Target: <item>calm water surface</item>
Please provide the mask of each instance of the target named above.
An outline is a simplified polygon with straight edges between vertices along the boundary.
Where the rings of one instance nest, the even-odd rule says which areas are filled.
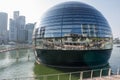
[[[12,51],[1,53],[0,54],[0,79],[5,79],[3,78],[7,79],[5,78],[9,79],[7,78],[23,77],[27,77],[30,76],[28,77],[34,76],[33,69],[35,60],[34,57],[33,50],[31,49],[24,49],[22,50]],[[11,47],[9,46],[0,46],[0,48],[4,49],[3,48]],[[29,62],[28,59],[28,55],[30,55]],[[19,59],[18,60],[16,59],[19,55]]]
[[[23,49],[25,50],[10,51],[8,52],[0,53],[0,79],[4,79],[5,77],[5,79],[18,77],[30,77],[35,76],[34,73],[33,69],[35,65],[34,66],[35,61],[34,54],[33,55],[33,50],[31,49]],[[116,47],[116,45],[114,45],[111,57],[109,61],[109,64],[112,69],[113,72],[116,72],[116,67],[117,69],[120,65],[120,47]],[[0,50],[1,49],[7,48],[12,46],[0,46]],[[30,58],[28,62],[28,59],[28,55],[30,55]],[[16,59],[19,55],[19,59],[18,60]]]

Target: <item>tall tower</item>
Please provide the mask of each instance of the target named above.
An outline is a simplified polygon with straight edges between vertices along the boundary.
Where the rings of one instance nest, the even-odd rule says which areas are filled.
[[[10,19],[10,23],[9,26],[10,24],[9,38],[10,41],[19,42],[17,43],[21,42],[25,42],[25,32],[26,34],[25,27],[25,16],[23,16],[19,15],[19,11],[14,11],[13,15],[13,19]]]
[[[19,11],[14,11],[13,14],[13,19],[11,18],[9,22],[9,41],[12,41],[17,42],[17,36],[18,24],[17,20],[19,17]]]
[[[9,40],[11,41],[15,41],[16,43],[17,39],[17,28],[15,26],[15,20],[11,19],[9,21]]]
[[[17,41],[20,42],[25,42],[25,16],[19,16],[16,20],[17,33]]]
[[[13,18],[16,19],[19,17],[19,11],[14,11]]]
[[[8,14],[4,12],[0,12],[0,44],[5,43],[7,40],[7,28],[8,18]]]
[[[27,38],[26,39],[29,44],[33,43],[32,42],[32,37],[34,26],[36,24],[31,23],[27,23],[29,24],[26,24],[25,28],[27,32],[27,36],[26,34]]]

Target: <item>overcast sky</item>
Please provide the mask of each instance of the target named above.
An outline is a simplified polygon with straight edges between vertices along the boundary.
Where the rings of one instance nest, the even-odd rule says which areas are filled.
[[[13,11],[20,11],[20,15],[22,15],[26,16],[26,22],[29,23],[29,22],[33,23],[40,19],[42,15],[46,11],[51,7],[59,3],[69,1],[78,1],[86,3],[94,7],[101,12],[108,21],[108,22],[110,25],[111,26],[114,37],[120,37],[120,0],[0,0],[0,12],[4,12],[8,13],[9,19],[11,16],[11,19],[13,15]]]

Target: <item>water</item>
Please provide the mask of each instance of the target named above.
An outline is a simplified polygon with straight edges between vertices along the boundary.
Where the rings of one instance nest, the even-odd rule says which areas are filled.
[[[117,68],[120,68],[120,47],[116,47],[119,45],[120,45],[120,44],[116,44],[118,45],[114,45],[113,48],[110,60],[109,61],[110,66],[112,69],[113,73],[116,73],[117,72]]]
[[[26,77],[30,76],[30,77],[34,76],[33,69],[35,60],[34,57],[33,50],[31,49],[25,49],[23,50],[12,51],[1,53],[0,54],[0,79],[8,78],[6,79],[13,78],[22,77]],[[29,62],[28,59],[28,55],[30,55]],[[19,55],[19,59],[18,60],[16,59]],[[8,47],[7,45],[6,47]],[[2,47],[3,49],[3,46]]]
[[[24,77],[33,77],[35,76],[34,71],[34,69],[33,71],[35,64],[34,66],[35,61],[34,54],[33,55],[33,50],[31,49],[23,49],[25,50],[10,51],[8,52],[0,53],[0,79],[4,79],[8,78],[7,79],[11,78]],[[114,45],[111,57],[109,61],[109,64],[112,69],[112,72],[115,73],[117,68],[120,67],[120,47],[116,47],[116,45]],[[5,49],[3,48],[12,47],[10,46],[0,46],[0,49]],[[28,59],[28,55],[30,55],[30,58],[28,62]],[[17,56],[19,56],[19,57],[18,61],[17,58],[16,60]]]

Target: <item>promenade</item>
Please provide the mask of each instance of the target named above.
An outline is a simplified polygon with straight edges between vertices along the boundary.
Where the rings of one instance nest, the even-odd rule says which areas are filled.
[[[92,78],[86,79],[82,79],[85,80],[120,80],[120,75],[114,75],[110,76],[106,76],[93,78],[91,79]]]
[[[22,77],[12,78],[8,80],[120,80],[120,76],[119,72],[120,72],[118,68],[117,71],[114,75],[112,72],[111,68],[106,68],[104,69],[97,69],[93,70],[83,71],[71,72],[65,73],[53,74],[43,75],[39,75],[32,77]],[[9,79],[5,79],[3,80],[7,80]]]
[[[32,48],[32,46],[23,46],[21,47],[11,47],[3,49],[0,49],[0,53],[9,51],[22,49]]]

